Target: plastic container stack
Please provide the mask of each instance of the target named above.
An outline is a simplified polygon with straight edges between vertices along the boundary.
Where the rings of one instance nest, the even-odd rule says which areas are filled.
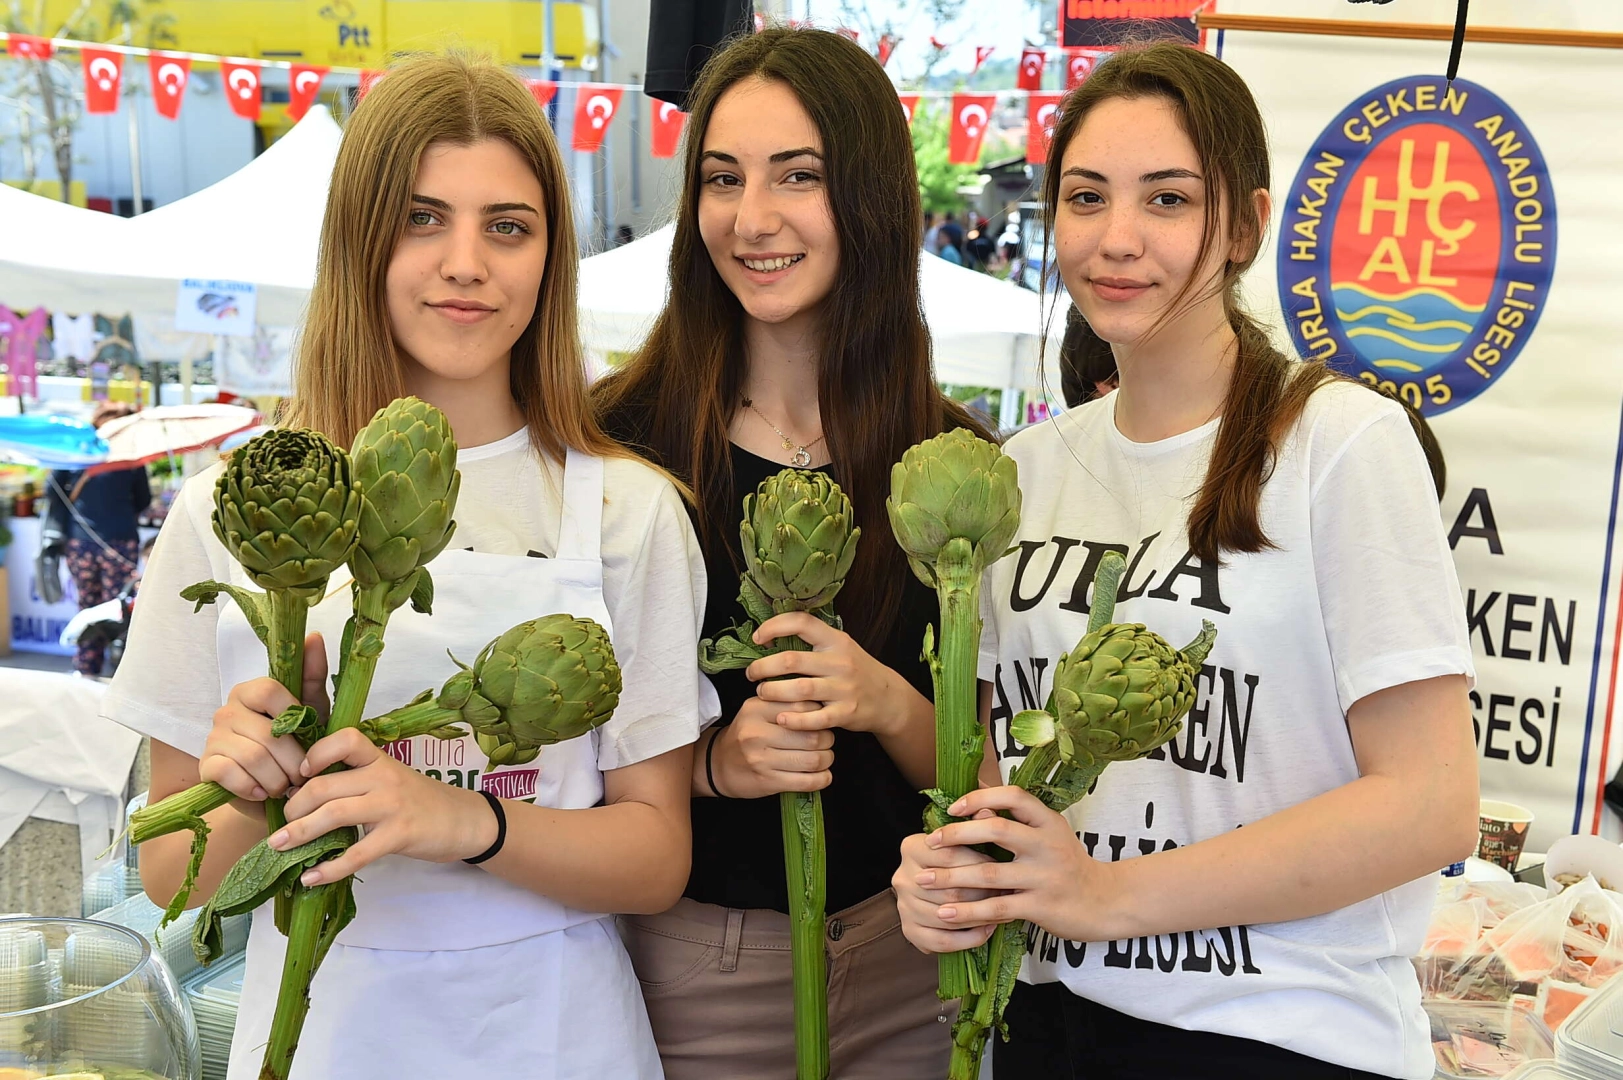
[[[1555,1041],[1555,1057],[1562,1066],[1586,1076],[1609,1078],[1623,1077],[1623,979],[1615,979],[1576,1009],[1558,1031]]]
[[[160,931],[158,927],[164,912],[143,895],[136,895],[98,912],[95,918],[133,929],[148,938],[168,966],[177,981],[182,982],[202,968],[192,949],[192,934],[199,909],[189,910]],[[245,950],[251,915],[227,917],[222,924],[223,955],[216,965]]]
[[[246,957],[239,955],[229,960],[223,959],[194,975],[183,987],[195,1018],[199,1036],[203,1080],[225,1080],[233,1032],[240,1001]]]
[[[1533,1062],[1554,1057],[1553,1040],[1548,1028],[1535,1015],[1507,1004],[1483,1002],[1454,1002],[1435,1000],[1424,1002],[1431,1029],[1431,1041],[1437,1064],[1436,1077],[1445,1080],[1475,1080],[1487,1077],[1502,1077],[1513,1070]]]

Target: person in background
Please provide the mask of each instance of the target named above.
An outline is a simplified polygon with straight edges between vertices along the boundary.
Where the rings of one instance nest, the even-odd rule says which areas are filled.
[[[937,234],[937,240],[935,254],[949,262],[959,266],[964,266],[964,259],[958,247],[951,242],[950,238],[943,227]]]
[[[975,226],[966,240],[965,252],[967,265],[983,272],[989,271],[996,252],[996,244],[989,234],[990,222],[984,217],[972,218]]]
[[[616,231],[615,246],[623,246],[632,242],[634,238],[634,233],[631,225],[621,224]]]
[[[959,251],[960,257],[958,261],[962,262],[962,251],[965,240],[965,232],[962,225],[957,220],[956,212],[948,211],[944,216],[939,232],[940,237]]]
[[[71,470],[52,471],[47,494],[47,511],[41,537],[42,555],[66,558],[81,610],[115,598],[135,576],[139,547],[137,518],[153,501],[145,467],[139,466],[92,474]],[[100,676],[105,659],[105,639],[89,637],[82,639],[74,656],[74,671],[85,676]],[[93,412],[92,423],[98,429],[111,420],[135,412],[128,404],[104,402]]]
[[[935,253],[939,231],[933,211],[925,211],[923,215],[923,247],[925,251]]]
[[[1118,375],[1115,358],[1111,346],[1093,331],[1074,304],[1068,307],[1065,331],[1059,353],[1062,395],[1067,408],[1073,408],[1107,394],[1118,387]]]

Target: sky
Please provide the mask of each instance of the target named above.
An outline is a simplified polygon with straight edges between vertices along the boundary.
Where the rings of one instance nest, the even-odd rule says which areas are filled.
[[[969,0],[960,19],[938,31],[928,18],[916,14],[909,22],[901,22],[900,16],[919,12],[924,5],[917,0],[865,0],[864,5],[874,22],[881,22],[887,17],[897,21],[902,42],[886,67],[899,80],[922,74],[924,58],[930,50],[929,39],[932,33],[953,47],[936,70],[938,74],[956,70],[968,73],[973,67],[976,46],[995,46],[992,59],[1017,59],[1025,40],[1041,41],[1041,25],[1045,18],[1052,21],[1058,10],[1059,0],[1034,5],[1026,0]],[[808,11],[814,24],[832,29],[839,23],[840,0],[789,0],[794,18],[806,18]],[[862,40],[863,45],[872,51],[874,43]]]

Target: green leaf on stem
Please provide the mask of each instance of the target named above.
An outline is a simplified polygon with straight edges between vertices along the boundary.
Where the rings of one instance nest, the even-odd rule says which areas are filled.
[[[207,580],[184,588],[180,594],[183,599],[194,602],[194,611],[200,611],[203,605],[217,602],[218,596],[223,593],[235,602],[260,641],[268,645],[269,621],[268,597],[264,594],[213,580]]]
[[[344,827],[288,851],[275,851],[264,839],[258,842],[227,873],[212,897],[199,914],[193,933],[193,949],[200,962],[207,965],[222,953],[222,920],[226,917],[254,910],[267,900],[293,887],[303,872],[317,863],[346,849],[358,839],[358,831],[352,827]]]

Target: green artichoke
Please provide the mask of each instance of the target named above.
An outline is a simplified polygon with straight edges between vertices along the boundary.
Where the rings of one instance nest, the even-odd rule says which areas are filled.
[[[366,499],[361,511],[359,537],[351,562],[356,581],[362,588],[390,584],[389,608],[395,608],[409,599],[419,580],[418,570],[436,556],[449,542],[455,527],[452,517],[460,485],[460,474],[456,468],[457,445],[446,417],[439,409],[413,396],[395,400],[380,410],[357,435],[351,449],[354,475]]]
[[[250,441],[229,457],[215,487],[215,506],[212,520],[216,535],[254,583],[269,592],[285,590],[310,603],[321,598],[331,573],[348,561],[357,539],[362,499],[360,486],[354,482],[349,457],[320,433],[305,430],[273,429]]]
[[[436,694],[427,691],[412,703],[360,725],[365,732],[391,738],[390,732],[408,731],[450,737],[446,724],[467,723],[492,765],[521,764],[536,759],[542,747],[571,739],[597,728],[612,716],[622,688],[621,673],[607,632],[593,620],[556,613],[514,626],[486,645],[471,666],[458,663],[459,669]]]
[[[891,471],[891,493],[886,505],[894,533],[917,576],[930,588],[937,587],[936,563],[950,540],[962,537],[973,548],[976,564],[982,569],[1006,554],[1018,528],[1021,500],[1016,463],[997,446],[962,429],[955,429],[910,447]]]
[[[762,623],[774,615],[794,611],[814,611],[830,604],[844,583],[855,557],[860,533],[850,501],[831,479],[819,472],[786,469],[764,480],[754,493],[744,498],[744,518],[739,529],[746,569],[740,584],[740,600],[752,619]]]
[[[1110,624],[1084,636],[1074,649],[1061,657],[1055,670],[1050,710],[1027,710],[1016,715],[1011,722],[1011,735],[1029,748],[1056,742],[1061,760],[1087,770],[1106,762],[1133,760],[1145,756],[1177,734],[1184,716],[1196,700],[1195,678],[1214,641],[1217,631],[1208,620],[1198,637],[1182,650],[1174,650],[1164,639],[1139,624]]]

